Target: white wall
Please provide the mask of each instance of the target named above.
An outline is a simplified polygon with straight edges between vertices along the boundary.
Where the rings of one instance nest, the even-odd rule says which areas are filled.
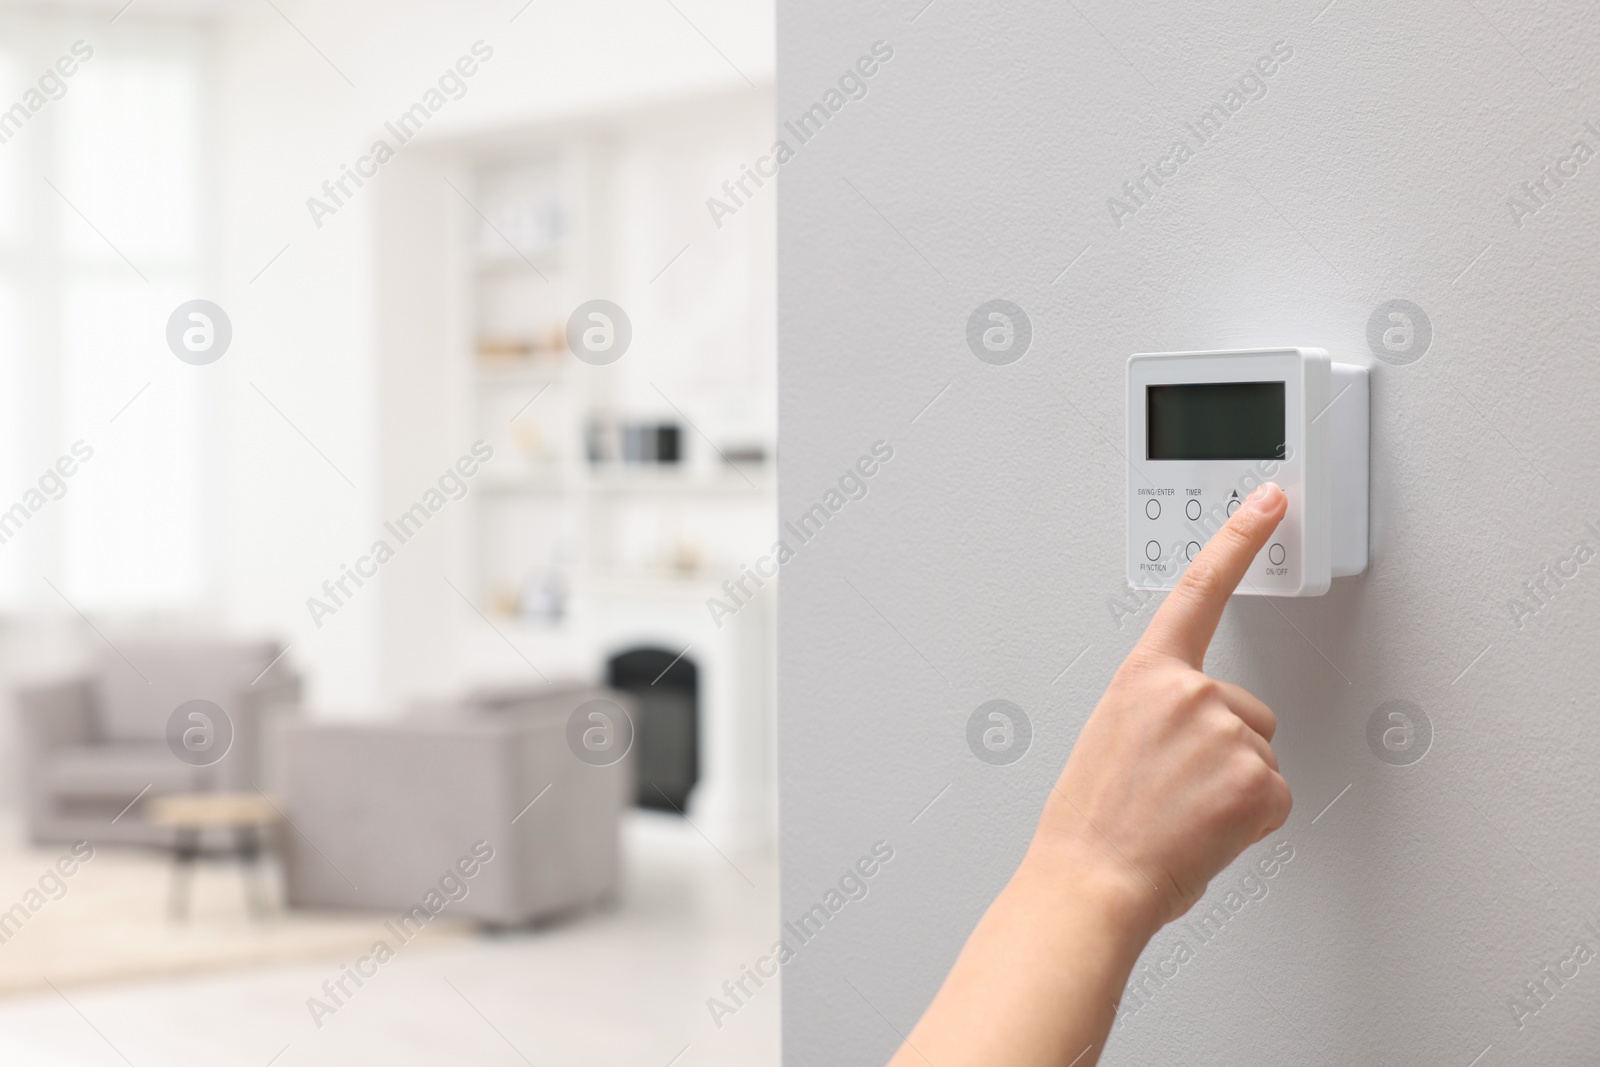
[[[593,113],[772,80],[771,10],[728,2],[679,4],[692,26],[670,6],[635,1],[618,6],[540,0],[519,13],[520,3],[387,4],[364,0],[336,5],[298,3],[244,4],[223,8],[216,22],[217,113],[222,141],[216,162],[225,228],[222,297],[236,328],[227,374],[227,484],[223,487],[225,611],[234,624],[287,634],[294,658],[312,674],[314,703],[357,711],[407,688],[418,634],[392,624],[396,612],[425,617],[442,609],[450,591],[433,578],[446,554],[440,545],[397,559],[392,590],[363,591],[320,628],[313,626],[304,601],[370,545],[399,501],[412,502],[456,455],[440,374],[449,327],[441,292],[422,334],[395,329],[394,315],[417,308],[441,273],[400,275],[401,259],[432,239],[424,227],[444,224],[437,212],[419,219],[418,232],[378,231],[378,205],[417,197],[418,159],[427,145],[414,144],[336,214],[315,225],[305,203],[383,133],[383,124],[410,105],[480,38],[495,50],[462,97],[431,118],[422,141],[435,144],[462,135]],[[300,433],[263,402],[257,388],[284,410]]]
[[[798,115],[877,39],[892,42],[895,56],[785,169],[780,209],[781,521],[804,511],[873,440],[892,441],[895,457],[785,570],[780,626],[783,912],[794,919],[879,838],[896,850],[865,899],[842,910],[784,971],[786,1064],[881,1063],[919,1016],[967,933],[1020,857],[1045,795],[1098,695],[1149,615],[1120,621],[1110,605],[1123,598],[1123,361],[1134,351],[1312,344],[1373,370],[1372,569],[1319,599],[1231,605],[1208,667],[1253,689],[1279,714],[1278,752],[1297,804],[1289,824],[1214,882],[1209,907],[1279,842],[1294,855],[1212,942],[1177,927],[1157,935],[1147,960],[1168,958],[1183,937],[1195,956],[1120,1025],[1104,1063],[1585,1064],[1600,1037],[1600,963],[1587,963],[1531,1016],[1510,999],[1583,940],[1600,952],[1592,889],[1600,872],[1596,628],[1600,564],[1589,563],[1519,629],[1507,604],[1580,540],[1600,551],[1600,496],[1595,231],[1600,222],[1600,162],[1590,162],[1518,227],[1506,200],[1587,132],[1600,32],[1588,5],[1318,3],[984,4],[897,2],[880,10],[816,0],[780,6],[779,121]],[[1106,203],[1279,40],[1294,50],[1266,87],[1119,228]],[[1030,352],[1010,367],[981,364],[964,344],[968,312],[994,296],[1025,307],[1036,331]],[[1010,767],[980,763],[964,741],[968,714],[994,697],[1021,704],[1036,729],[1030,751]],[[1376,362],[1365,336],[1375,306],[1397,296],[1420,304],[1436,330],[1430,352],[1409,367]],[[1365,740],[1369,716],[1393,698],[1417,703],[1433,722],[1432,751],[1409,767],[1381,762]]]

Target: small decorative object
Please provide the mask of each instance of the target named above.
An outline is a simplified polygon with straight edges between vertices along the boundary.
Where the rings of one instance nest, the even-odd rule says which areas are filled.
[[[534,343],[524,338],[505,337],[501,338],[481,338],[477,344],[479,355],[485,360],[497,363],[531,356],[535,350]]]
[[[513,616],[517,613],[519,606],[519,593],[516,588],[508,585],[501,585],[496,587],[492,595],[491,603],[494,611],[498,616],[509,617]]]
[[[757,443],[725,443],[720,450],[726,465],[741,468],[765,465],[767,459],[767,451],[764,445]]]
[[[680,537],[674,542],[670,558],[670,564],[673,571],[682,576],[690,576],[698,573],[701,567],[701,551],[699,546],[694,540],[684,537]]]
[[[522,454],[531,463],[548,464],[558,460],[558,451],[549,436],[532,419],[521,419],[512,425],[512,437]]]
[[[521,614],[530,620],[552,624],[559,623],[565,616],[566,594],[565,578],[560,569],[554,566],[540,567],[531,573],[524,585],[521,606]]]
[[[613,421],[604,417],[597,416],[590,419],[586,429],[586,450],[589,463],[596,466],[617,462],[637,466],[676,465],[683,461],[682,428],[676,424],[635,421]]]

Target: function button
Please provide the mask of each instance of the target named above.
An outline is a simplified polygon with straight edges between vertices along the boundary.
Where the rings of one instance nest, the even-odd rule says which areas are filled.
[[[1201,547],[1197,541],[1190,541],[1186,547],[1186,556],[1188,560],[1192,561],[1199,552]]]
[[[1185,511],[1188,519],[1192,521],[1197,520],[1201,517],[1202,508],[1199,500],[1195,498],[1190,498],[1186,504]]]
[[[1270,562],[1274,565],[1281,565],[1284,561],[1286,554],[1284,546],[1280,543],[1273,543],[1268,550],[1268,557]]]
[[[1152,498],[1147,502],[1145,510],[1148,518],[1152,520],[1158,518],[1161,512],[1161,507],[1160,502],[1156,499]]]
[[[1157,560],[1160,555],[1160,546],[1157,541],[1152,540],[1147,543],[1146,550],[1147,559],[1151,561]]]

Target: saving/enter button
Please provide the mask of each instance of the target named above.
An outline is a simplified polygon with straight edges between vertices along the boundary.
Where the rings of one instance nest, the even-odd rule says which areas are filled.
[[[1148,501],[1145,509],[1148,518],[1153,520],[1159,517],[1161,510],[1160,502],[1153,498]]]

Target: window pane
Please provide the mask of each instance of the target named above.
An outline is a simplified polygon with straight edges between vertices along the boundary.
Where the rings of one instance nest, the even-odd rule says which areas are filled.
[[[19,235],[20,212],[18,184],[21,172],[20,159],[24,147],[21,136],[13,136],[0,145],[0,254],[14,250],[14,245]],[[19,65],[10,53],[0,53],[0,86],[13,87],[20,83]]]
[[[145,273],[168,265],[188,263],[197,252],[196,207],[199,201],[198,76],[191,63],[179,60],[96,58],[96,78],[81,80],[59,104],[62,190],[105,237]],[[63,211],[63,238],[70,260],[98,262],[117,262],[116,252],[69,211]]]
[[[0,282],[0,511],[10,508],[20,497],[30,477],[24,463],[24,455],[31,454],[26,437],[21,325],[19,296],[11,286]],[[0,547],[0,605],[14,609],[19,605],[23,581],[31,561],[27,555],[32,540],[20,533],[12,533]],[[0,526],[0,534],[8,532],[10,527]]]
[[[87,279],[68,282],[63,295],[63,448],[80,437],[95,451],[66,494],[65,577],[68,593],[85,610],[193,606],[200,596],[203,576],[201,486],[203,440],[200,421],[201,379],[196,369],[180,364],[166,353],[163,333],[167,314],[190,294],[178,287],[132,281]]]

